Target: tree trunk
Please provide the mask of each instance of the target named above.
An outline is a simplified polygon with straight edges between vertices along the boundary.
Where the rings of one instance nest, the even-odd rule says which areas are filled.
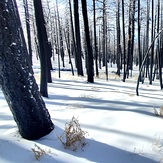
[[[133,63],[134,47],[134,43],[135,31],[135,4],[136,0],[132,0],[132,14],[131,18],[132,22],[132,26],[131,31],[132,31],[131,34],[131,57],[130,66],[129,66],[131,71],[131,75],[132,77]]]
[[[65,53],[64,52],[64,48],[63,37],[61,24],[60,19],[58,8],[58,1],[56,0],[56,14],[58,22],[58,27],[59,39],[59,43],[58,41],[59,45],[59,52],[60,50],[59,54],[60,54],[63,65],[64,68],[65,66],[64,59]]]
[[[58,56],[58,71],[59,79],[61,77],[61,73],[60,62],[60,51],[59,48],[60,50],[59,37],[59,32],[58,34],[59,26],[59,21],[57,17],[57,9],[55,10],[54,8],[55,22],[55,43],[56,53]],[[57,0],[56,1],[56,7],[57,5]]]
[[[126,76],[126,46],[125,33],[125,24],[124,11],[124,0],[122,0],[122,24],[123,38],[123,57],[124,67],[123,78],[123,82],[125,82]]]
[[[64,29],[64,33],[66,45],[69,58],[69,63],[71,67],[72,73],[73,77],[74,76],[74,72],[73,65],[71,60],[70,47],[69,33],[69,30],[67,30],[67,33]],[[66,32],[67,34],[69,36],[66,36]]]
[[[163,89],[162,76],[162,62],[161,64],[162,58],[160,46],[160,39],[158,39],[157,42],[157,49],[156,47],[158,58],[158,63],[159,73],[159,77],[160,85],[161,89]],[[158,0],[157,13],[157,33],[159,33],[160,23],[160,0]]]
[[[150,12],[150,2],[151,1],[147,0],[147,11],[146,26],[146,37],[145,41],[146,39],[145,45],[146,43],[145,48],[145,54],[147,50],[148,50],[149,42],[149,26]],[[145,76],[146,78],[149,70],[149,56],[148,54],[146,61],[146,74]]]
[[[31,65],[32,63],[32,52],[31,37],[30,23],[30,19],[28,5],[28,1],[27,0],[23,0],[25,12],[26,26],[27,33],[28,43],[28,50],[30,61]]]
[[[94,75],[93,60],[93,56],[90,40],[89,29],[88,20],[87,11],[86,0],[81,0],[82,4],[82,10],[84,22],[85,34],[86,42],[87,46],[87,50],[88,54],[87,57],[87,77],[88,75],[87,80],[88,82],[93,83],[94,81]]]
[[[120,38],[120,34],[121,36],[120,31],[120,2],[121,1],[117,0],[116,4],[117,2],[117,6],[116,17],[116,21],[117,35],[117,73],[116,71],[117,75],[121,76],[120,75],[120,71],[121,65],[120,67],[121,63],[120,64],[121,60],[120,62],[121,55],[121,51]]]
[[[72,39],[71,48],[72,56],[74,54],[75,61],[75,65],[77,69],[78,72],[77,59],[77,51],[75,37],[74,30],[74,26],[73,22],[72,13],[71,0],[68,0],[69,2],[70,17],[71,29]],[[79,76],[79,71],[78,74]],[[75,51],[75,55],[74,53]]]
[[[103,33],[102,38],[103,36],[102,43],[102,61],[104,67],[105,65],[106,61],[105,63],[106,51],[106,32],[107,28],[106,23],[106,0],[103,0],[103,19],[102,17],[103,25]]]
[[[22,44],[21,39],[25,36],[21,35],[17,35],[17,37],[13,37],[20,29],[19,25],[13,26],[13,22],[17,22],[20,16],[15,15],[17,8],[12,8],[13,5],[13,1],[9,1],[5,3],[5,1],[1,1],[0,4],[0,50],[1,48],[0,55],[0,86],[3,92],[10,109],[17,124],[20,133],[23,138],[31,140],[33,139],[37,139],[49,133],[53,130],[54,126],[50,118],[48,111],[45,106],[45,104],[41,97],[35,80],[33,74],[31,70],[32,69],[28,59],[27,50],[26,52],[21,48],[20,48],[19,44]]]
[[[81,44],[80,29],[79,18],[79,14],[78,7],[79,9],[78,0],[74,0],[74,14],[75,30],[76,42],[77,52],[76,57],[77,55],[77,61],[78,75],[84,76],[82,63],[81,54]]]
[[[99,35],[98,43],[99,41],[98,46],[99,52],[98,50],[99,62],[99,68],[102,69],[102,65],[101,64],[102,60],[101,47],[101,35],[100,31],[101,33],[100,29],[99,27],[99,33],[98,31]]]
[[[150,73],[149,78],[150,82],[148,83],[152,84],[152,80],[153,68],[154,54],[154,46],[152,46],[151,52],[150,67]],[[152,14],[151,27],[151,40],[153,40],[154,36],[154,0],[152,0],[152,6],[151,4],[152,7],[151,12],[152,10]]]
[[[48,67],[48,62],[47,64],[48,56],[48,41],[47,34],[46,30],[44,17],[43,12],[41,0],[33,0],[35,12],[35,17],[36,21],[37,31],[38,38],[40,51],[40,57],[41,73],[40,91],[40,92],[43,97],[48,97],[48,91],[47,87],[48,77],[48,71],[50,71],[50,69]]]
[[[93,18],[94,24],[94,44],[95,58],[95,64],[96,68],[95,66],[96,70],[96,77],[99,77],[98,64],[98,59],[97,46],[97,42],[96,29],[96,10],[95,12],[96,9],[95,4],[95,0],[93,0],[93,10],[94,14]]]
[[[132,10],[132,0],[130,0],[129,3],[129,17],[128,32],[128,41],[127,45],[128,43],[127,56],[127,64],[126,69],[127,79],[129,75],[129,67],[131,55],[131,41],[132,27],[132,22],[131,18]]]
[[[140,36],[141,29],[140,16],[140,0],[138,0],[138,48],[139,62],[139,72],[141,67],[142,62],[142,58],[141,47],[141,34]],[[141,74],[140,76],[140,82],[141,80]]]

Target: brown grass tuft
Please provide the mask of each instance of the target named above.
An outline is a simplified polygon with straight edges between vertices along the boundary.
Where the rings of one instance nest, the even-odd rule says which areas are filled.
[[[42,156],[46,154],[46,151],[44,150],[36,144],[35,143],[35,148],[33,148],[31,149],[34,154],[34,157],[37,159],[35,160],[39,160]]]
[[[82,150],[83,148],[87,143],[85,141],[85,134],[86,136],[87,132],[83,131],[80,126],[79,121],[73,116],[70,122],[69,122],[65,124],[65,129],[61,136],[59,137],[58,138],[64,146],[64,148],[69,149],[73,150],[71,151],[75,151],[80,147]]]

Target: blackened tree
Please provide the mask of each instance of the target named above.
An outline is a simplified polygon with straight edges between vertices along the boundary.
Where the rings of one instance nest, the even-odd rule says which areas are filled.
[[[125,24],[124,9],[124,0],[122,0],[122,26],[123,40],[123,61],[124,67],[123,72],[124,70],[123,74],[124,72],[123,77],[123,82],[125,82],[126,76],[126,45],[125,30]]]
[[[94,29],[94,48],[95,62],[96,73],[96,77],[99,77],[98,64],[98,56],[97,43],[96,28],[96,9],[95,0],[93,0],[93,13],[94,17],[93,15]]]
[[[28,5],[28,1],[27,0],[23,0],[25,13],[26,24],[26,28],[28,41],[28,51],[31,64],[32,64],[32,49],[31,36],[30,21],[29,9]]]
[[[88,82],[93,83],[94,81],[94,75],[93,60],[93,56],[91,44],[90,39],[89,31],[88,18],[87,11],[86,0],[81,0],[82,4],[82,10],[84,22],[85,34],[86,41],[87,47],[87,54],[88,52],[87,57],[87,77],[88,75],[87,80]]]
[[[141,23],[140,12],[140,0],[138,0],[138,48],[139,62],[139,70],[140,70],[142,62],[142,58],[141,45],[141,32],[140,34],[141,30],[141,25],[140,21]],[[140,77],[140,82],[141,80],[141,75]]]
[[[0,60],[0,88],[2,89],[3,93],[11,111],[16,122],[20,133],[23,138],[31,140],[40,138],[40,137],[44,136],[49,133],[53,130],[54,126],[50,118],[50,116],[44,102],[41,97],[40,93],[39,93],[37,84],[33,75],[31,64],[30,64],[26,46],[22,40],[24,40],[24,37],[20,31],[21,25],[19,24],[20,20],[17,10],[17,6],[15,0],[10,1],[4,0],[0,0]]]
[[[128,43],[127,56],[128,54],[127,59],[127,64],[126,68],[127,78],[129,75],[129,69],[132,70],[133,62],[133,58],[134,44],[134,40],[135,26],[134,28],[135,24],[134,26],[135,22],[134,24],[135,20],[135,2],[137,1],[133,0],[130,0],[129,3],[129,20],[128,24],[129,22],[128,27],[128,38],[127,45]]]
[[[33,0],[35,12],[35,17],[36,21],[37,31],[39,45],[40,53],[39,58],[40,56],[41,73],[40,91],[41,95],[45,97],[48,97],[48,91],[47,86],[48,78],[51,78],[47,75],[51,75],[50,70],[50,68],[48,62],[51,56],[51,54],[47,53],[51,50],[49,50],[48,39],[46,29],[44,17],[43,12],[41,0]]]
[[[78,0],[74,0],[74,14],[75,30],[76,46],[77,51],[76,56],[77,67],[78,75],[84,76],[82,75],[84,75],[83,70],[82,62],[81,55],[82,57],[81,52],[81,43],[80,30],[79,15],[79,7]]]
[[[120,34],[121,36],[120,31],[121,33],[120,28],[120,2],[121,1],[117,0],[116,4],[117,2],[117,6],[116,17],[116,21],[117,35],[117,75],[121,76],[120,75],[121,63],[120,57],[121,59],[121,45],[120,40],[121,42],[120,38]]]

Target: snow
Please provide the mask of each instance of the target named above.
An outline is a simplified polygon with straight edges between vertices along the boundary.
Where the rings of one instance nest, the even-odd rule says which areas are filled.
[[[11,42],[13,43],[9,46],[16,46],[16,43],[15,42]]]
[[[109,81],[105,81],[103,74],[99,79],[95,78],[95,84],[87,83],[85,77],[71,76],[71,71],[65,71],[61,72],[61,77],[59,80],[57,71],[52,72],[53,83],[49,84],[48,90],[49,92],[49,98],[44,98],[44,100],[51,116],[52,121],[55,125],[55,129],[48,135],[36,141],[29,141],[22,138],[19,134],[11,113],[7,104],[1,91],[0,92],[0,163],[38,163],[89,163],[93,162],[104,163],[108,162],[113,163],[159,163],[163,162],[163,130],[162,128],[163,118],[154,115],[154,107],[159,113],[159,108],[163,105],[162,98],[163,93],[160,89],[158,80],[154,82],[153,85],[149,85],[147,80],[143,85],[140,83],[140,96],[136,96],[136,76],[126,80],[125,84],[121,79],[111,72],[116,70],[114,67],[109,69]],[[83,131],[87,131],[88,133],[85,140],[86,144],[83,149],[79,148],[75,152],[64,148],[58,137],[63,133],[66,122],[70,121],[73,116],[78,119]],[[36,146],[37,146],[44,150],[46,154],[42,155],[37,161],[34,155],[33,149],[37,150]],[[36,79],[39,84],[39,72],[37,68]]]

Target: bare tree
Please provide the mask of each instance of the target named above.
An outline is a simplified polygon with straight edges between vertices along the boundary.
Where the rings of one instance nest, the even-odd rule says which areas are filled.
[[[141,30],[141,24],[140,11],[140,0],[138,0],[138,48],[139,62],[139,72],[141,67],[142,62],[142,58],[141,47],[141,32],[140,34]],[[140,77],[140,82],[141,80],[141,75]]]
[[[117,73],[116,71],[117,75],[119,75],[120,76],[121,62],[120,58],[121,60],[121,42],[120,38],[121,34],[120,27],[120,1],[118,0],[116,2],[117,6],[116,15],[116,21],[117,35]]]
[[[154,45],[153,45],[151,50],[150,63],[150,75],[149,76],[150,84],[152,84],[152,81],[153,77],[152,79],[153,69],[154,55]],[[152,7],[151,12],[152,10],[151,23],[151,40],[153,40],[154,36],[154,0],[152,0],[152,4],[151,5]]]
[[[27,49],[25,43],[21,40],[24,40],[24,35],[20,31],[21,27],[20,20],[17,7],[15,0],[9,1],[1,0],[0,3],[0,50],[1,48],[0,55],[0,86],[11,111],[16,122],[20,133],[22,137],[28,139],[32,140],[33,139],[37,139],[49,133],[53,130],[54,126],[50,118],[50,116],[44,102],[41,97],[34,77],[31,65],[28,58]]]
[[[93,13],[94,17],[93,15],[94,29],[94,46],[95,58],[95,62],[96,74],[97,78],[99,76],[98,65],[98,57],[97,46],[97,42],[96,29],[96,9],[95,0],[93,0]]]
[[[28,1],[27,0],[23,0],[25,12],[26,26],[28,41],[28,51],[30,59],[31,65],[32,63],[32,49],[31,40],[31,36],[30,21],[30,17],[29,12]]]
[[[88,51],[87,60],[87,81],[91,83],[95,82],[94,81],[94,73],[93,60],[93,56],[92,49],[90,41],[89,28],[88,21],[87,8],[86,4],[86,0],[81,0],[82,4],[82,10],[84,23],[85,31],[85,35],[87,47],[87,53]]]
[[[38,37],[40,53],[39,58],[40,56],[41,73],[40,91],[41,95],[45,97],[48,97],[48,89],[47,85],[48,79],[48,75],[50,75],[50,68],[48,66],[48,59],[51,57],[49,53],[48,39],[47,34],[45,23],[43,12],[41,0],[36,0],[38,1],[33,0],[34,7],[35,11],[35,16],[37,29],[37,33]]]
[[[77,51],[76,56],[77,61],[76,59],[77,65],[78,75],[84,76],[82,75],[84,75],[83,70],[82,62],[81,55],[82,57],[81,52],[81,42],[80,31],[79,16],[79,5],[78,0],[74,0],[74,14],[75,30],[76,45],[77,49],[76,47]]]
[[[123,62],[124,66],[123,75],[123,82],[125,82],[126,76],[126,45],[125,30],[125,22],[124,13],[125,15],[124,10],[124,0],[122,0],[122,26],[123,40]]]

